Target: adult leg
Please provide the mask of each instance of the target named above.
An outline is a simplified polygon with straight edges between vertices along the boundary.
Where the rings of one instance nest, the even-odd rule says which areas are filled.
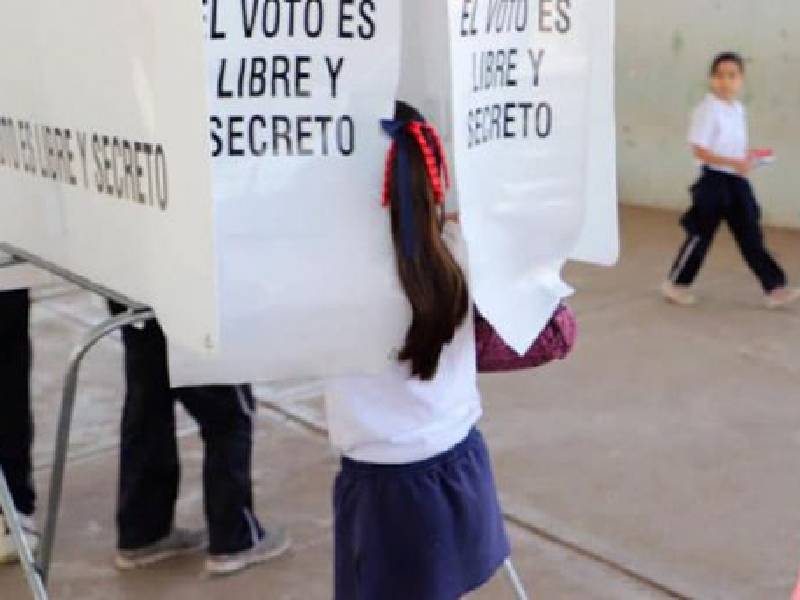
[[[32,353],[29,335],[29,290],[0,291],[0,380],[2,384],[0,408],[4,417],[0,420],[0,464],[19,513],[26,516],[32,515],[35,508],[35,494],[32,476],[32,464],[33,422],[30,398],[30,376]]]
[[[252,548],[260,542],[264,535],[264,530],[254,514],[251,471],[255,401],[249,385],[235,386],[208,386],[177,389],[176,394],[199,425],[205,445],[205,456],[203,472],[205,507],[209,532],[209,551],[211,555],[228,555]]]
[[[119,538],[118,547],[122,550],[134,550],[151,545],[168,536],[173,528],[175,504],[177,499],[180,473],[175,427],[174,401],[169,382],[165,336],[155,320],[146,323],[143,328],[128,326],[122,332],[125,354],[126,390],[122,421],[117,520]],[[112,313],[118,314],[125,308],[115,303],[108,303]]]
[[[734,186],[734,198],[727,213],[727,222],[731,230],[743,256],[749,267],[758,278],[763,289],[768,294],[787,285],[787,278],[785,273],[765,247],[763,232],[761,225],[761,212],[751,186],[747,180],[741,178]]]

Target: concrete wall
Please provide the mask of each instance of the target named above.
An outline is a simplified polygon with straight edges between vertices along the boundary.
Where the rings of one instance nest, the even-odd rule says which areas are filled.
[[[765,220],[773,224],[800,227],[800,0],[617,0],[617,109],[619,144],[620,194],[624,202],[683,209],[688,203],[687,188],[695,172],[685,139],[690,111],[706,92],[708,63],[717,51],[732,49],[741,51],[748,60],[748,84],[744,99],[749,109],[752,145],[776,148],[779,163],[752,176],[764,208]]]

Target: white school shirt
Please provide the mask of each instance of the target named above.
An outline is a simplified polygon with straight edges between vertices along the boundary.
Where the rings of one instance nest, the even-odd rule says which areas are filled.
[[[478,390],[473,316],[471,310],[463,324],[457,331],[452,342],[443,348],[436,375],[430,382],[411,377],[409,364],[398,362],[379,375],[358,375],[335,378],[326,382],[326,410],[331,444],[344,456],[362,462],[378,464],[405,464],[428,459],[450,449],[462,441],[482,416],[480,395]],[[457,225],[449,224],[445,228],[445,238],[457,259],[465,255]]]
[[[688,140],[693,145],[699,146],[717,155],[727,158],[742,160],[748,156],[749,147],[747,117],[745,108],[740,101],[729,102],[722,100],[710,92],[703,101],[693,112]],[[703,161],[698,161],[699,166],[707,166],[711,169],[732,174],[736,173],[735,169],[718,165],[704,165]]]

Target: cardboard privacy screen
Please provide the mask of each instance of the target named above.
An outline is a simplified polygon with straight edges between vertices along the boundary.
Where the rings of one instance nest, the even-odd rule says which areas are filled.
[[[112,8],[96,0],[65,4],[52,0],[30,0],[0,24],[0,118],[0,208],[15,218],[0,220],[0,241],[12,242],[155,307],[170,339],[171,374],[175,385],[236,382],[375,371],[394,361],[409,321],[409,308],[397,282],[387,212],[379,205],[388,140],[379,127],[399,96],[418,105],[446,137],[456,181],[451,202],[459,204],[470,254],[472,290],[481,309],[508,341],[521,350],[534,339],[559,299],[571,291],[560,279],[560,269],[569,257],[608,263],[616,254],[612,90],[612,1],[582,3],[566,0],[306,0],[291,1],[133,0]],[[15,22],[33,26],[21,33]]]
[[[386,215],[380,205],[380,189],[386,143],[378,122],[392,114],[399,68],[400,28],[399,1],[331,0],[298,3],[219,0],[206,4],[207,43],[214,194],[217,201],[216,230],[220,263],[221,355],[206,361],[173,345],[170,354],[172,377],[177,384],[261,380],[379,369],[391,360],[392,348],[401,340],[408,309],[397,284]]]
[[[613,0],[578,2],[547,0],[500,2],[492,0],[460,0],[452,2],[408,1],[404,3],[407,30],[400,95],[413,101],[442,125],[455,164],[458,200],[470,253],[472,289],[479,307],[508,342],[521,351],[530,345],[560,299],[572,292],[559,275],[567,258],[612,265],[618,254],[615,135],[613,101]]]
[[[144,0],[109,2],[102,0],[27,0],[4,3],[0,25],[0,239],[142,302],[152,304],[173,340],[201,352],[216,345],[218,324],[213,239],[213,210],[207,122],[201,12],[196,0]],[[4,285],[14,287],[24,284],[14,275]]]

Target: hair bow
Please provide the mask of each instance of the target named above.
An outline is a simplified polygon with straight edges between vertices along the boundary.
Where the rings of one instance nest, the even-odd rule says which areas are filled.
[[[395,119],[381,121],[382,128],[391,137],[393,142],[387,154],[382,205],[387,208],[392,202],[392,189],[395,183],[392,176],[395,162],[397,163],[397,180],[400,221],[400,227],[404,254],[408,257],[413,256],[416,249],[416,233],[414,224],[413,195],[409,146],[410,140],[416,143],[422,152],[428,178],[431,184],[435,202],[440,205],[444,202],[445,190],[450,187],[450,176],[445,157],[444,146],[436,130],[426,122],[418,120]],[[444,184],[442,179],[444,173]]]

